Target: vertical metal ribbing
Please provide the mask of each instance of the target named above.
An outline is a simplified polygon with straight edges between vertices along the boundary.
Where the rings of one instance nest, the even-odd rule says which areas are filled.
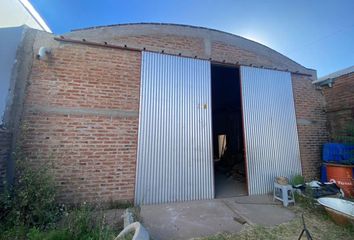
[[[211,85],[210,62],[206,61],[148,52],[143,52],[142,62],[139,127],[136,183],[135,204],[151,204],[213,198],[212,145],[211,118]]]
[[[248,67],[241,67],[242,97],[246,152],[247,160],[248,187],[250,195],[261,194],[272,192],[274,177],[279,176],[285,176],[290,177],[296,174],[301,174],[301,168],[299,146],[294,103],[291,78],[290,73],[249,67]]]

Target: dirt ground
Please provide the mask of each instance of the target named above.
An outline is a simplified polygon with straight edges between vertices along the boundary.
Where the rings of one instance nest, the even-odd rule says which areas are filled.
[[[205,238],[198,238],[198,240],[234,240],[269,239],[290,240],[298,238],[303,228],[301,217],[301,214],[304,214],[305,222],[308,229],[313,239],[324,240],[354,240],[354,226],[349,226],[345,227],[336,225],[330,218],[322,207],[313,204],[305,201],[299,201],[297,205],[288,208],[296,213],[296,218],[290,222],[281,224],[274,227],[268,228],[260,226],[249,226],[244,230],[237,234],[232,234],[222,233]],[[307,239],[305,235],[300,239]]]

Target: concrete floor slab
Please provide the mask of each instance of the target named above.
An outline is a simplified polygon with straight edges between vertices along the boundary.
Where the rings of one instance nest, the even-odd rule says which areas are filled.
[[[283,204],[279,201],[274,201],[273,199],[273,195],[271,194],[267,195],[261,195],[247,196],[243,196],[232,198],[228,198],[228,200],[234,200],[234,202],[241,204],[251,204],[276,205],[281,205]]]
[[[142,206],[141,210],[141,214],[143,225],[146,227],[153,239],[157,240],[172,239],[187,239],[202,236],[208,236],[220,232],[237,232],[244,228],[242,224],[233,219],[238,216],[227,208],[223,202],[215,200],[210,201],[195,201],[171,204],[155,205]]]
[[[271,226],[290,221],[296,216],[293,212],[272,202],[267,195],[263,197],[251,197],[247,202],[247,197],[241,197],[209,200],[211,201],[194,201],[188,202],[157,205],[149,205],[141,207],[141,216],[143,225],[147,228],[152,238],[157,240],[172,239],[188,239],[196,237],[207,236],[216,234],[220,232],[226,232],[235,233],[241,230],[249,224],[259,224],[265,226]]]
[[[271,204],[267,202],[263,203],[254,203],[252,200],[247,203],[239,203],[237,198],[223,199],[223,201],[232,209],[247,220],[249,224],[253,224],[265,226],[272,226],[291,221],[295,216],[294,212],[282,206],[277,204],[278,203]]]
[[[224,174],[217,172],[216,171],[215,176],[215,198],[224,198],[240,196],[247,196],[247,186],[245,182],[235,181],[232,177],[228,177]]]

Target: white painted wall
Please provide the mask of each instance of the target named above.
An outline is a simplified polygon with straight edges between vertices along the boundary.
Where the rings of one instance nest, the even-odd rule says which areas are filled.
[[[37,29],[49,32],[51,32],[51,30],[33,7],[28,0],[0,0],[0,28],[15,27],[25,25],[29,26],[31,28]]]
[[[16,63],[16,53],[19,45],[22,39],[23,27],[16,27],[12,28],[0,28],[0,127],[3,123],[4,114],[10,104],[9,100],[9,96],[11,92],[10,85],[11,77],[13,68]]]

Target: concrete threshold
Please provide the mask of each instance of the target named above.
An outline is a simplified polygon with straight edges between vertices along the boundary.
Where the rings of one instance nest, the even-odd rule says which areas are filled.
[[[146,227],[153,239],[157,240],[172,239],[187,239],[208,236],[223,232],[236,233],[240,231],[248,226],[253,225],[274,226],[291,220],[296,216],[293,212],[272,200],[271,196],[266,195],[262,196],[251,196],[228,198],[209,200],[153,205],[145,205],[141,207],[141,216],[143,225]]]

